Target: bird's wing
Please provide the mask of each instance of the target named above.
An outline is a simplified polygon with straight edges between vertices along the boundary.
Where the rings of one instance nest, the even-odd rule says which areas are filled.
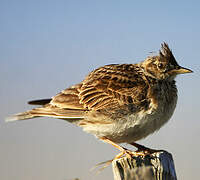
[[[85,112],[92,111],[99,111],[104,112],[106,111],[110,114],[114,113],[119,110],[122,114],[125,112],[130,112],[130,110],[137,111],[142,109],[146,107],[148,103],[146,100],[148,86],[146,82],[142,78],[138,65],[126,64],[120,65],[108,65],[97,69],[92,72],[86,77],[84,81],[76,85],[66,89],[52,98],[53,99],[42,100],[38,100],[30,102],[30,104],[39,104],[44,106],[36,108],[29,111],[12,116],[10,120],[28,119],[40,116],[44,116],[55,117],[63,119],[83,119],[85,115]]]
[[[79,88],[81,85],[77,84],[79,85],[73,86],[71,87],[65,90],[64,90],[51,99],[45,99],[29,101],[28,103],[32,105],[42,105],[42,107],[35,108],[31,110],[14,115],[7,118],[6,121],[11,121],[29,119],[42,116],[49,117],[51,117],[63,119],[67,119],[68,121],[72,120],[73,121],[79,120],[84,118],[84,114],[86,110],[83,105],[79,103],[79,98],[78,96],[79,92]]]
[[[115,109],[115,110],[123,107],[127,105],[132,105],[132,107],[139,109],[147,104],[146,100],[147,90],[147,85],[142,77],[138,65],[126,64],[119,65],[115,65],[108,65],[97,69],[89,74],[86,78],[82,83],[79,94],[80,103],[86,108],[90,110],[102,110],[106,109],[108,110]]]
[[[101,67],[95,70],[88,75],[81,83],[71,87],[64,90],[60,93],[53,97],[50,103],[52,112],[55,112],[62,115],[62,111],[65,117],[71,110],[74,114],[74,110],[79,118],[82,114],[84,117],[84,112],[88,112],[99,111],[110,114],[116,114],[116,111],[118,115],[131,112],[136,112],[147,107],[148,103],[146,99],[148,87],[148,85],[142,77],[140,69],[137,65],[128,64],[116,65],[109,65]],[[73,114],[68,116],[73,117]]]
[[[50,102],[50,104],[59,108],[68,109],[74,109],[87,110],[84,107],[84,105],[80,103],[79,95],[82,84],[81,83],[73,86],[64,90],[55,96],[54,96]]]

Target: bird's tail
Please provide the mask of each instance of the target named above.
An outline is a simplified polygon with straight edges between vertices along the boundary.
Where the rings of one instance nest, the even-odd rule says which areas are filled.
[[[20,113],[10,116],[5,119],[6,122],[10,122],[20,120],[31,119],[35,117],[38,117],[36,116],[35,116],[28,111],[25,112],[21,113]]]
[[[49,105],[48,106],[44,106],[39,108],[37,108],[24,112],[16,114],[7,118],[6,119],[7,122],[13,121],[22,120],[30,119],[38,117],[52,117],[60,119],[64,119],[70,121],[83,119],[85,111],[84,110],[76,109],[63,109],[59,108]]]

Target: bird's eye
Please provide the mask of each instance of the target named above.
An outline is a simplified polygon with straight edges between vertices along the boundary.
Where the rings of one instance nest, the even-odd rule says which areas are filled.
[[[159,63],[158,66],[158,68],[162,69],[163,68],[163,64],[161,63]]]

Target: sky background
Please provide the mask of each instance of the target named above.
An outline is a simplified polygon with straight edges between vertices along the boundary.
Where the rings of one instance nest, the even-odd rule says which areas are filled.
[[[139,142],[152,148],[164,149],[173,154],[178,180],[199,179],[200,126],[199,113],[200,101],[199,97],[200,81],[200,9],[200,1],[171,1],[162,1],[106,0],[97,1],[91,0],[59,0],[55,1],[39,0],[0,0],[0,160],[0,179],[5,180],[71,180],[75,178],[82,180],[108,180],[113,179],[111,166],[97,175],[89,169],[100,162],[111,159],[119,152],[109,145],[101,142],[92,135],[85,133],[78,127],[64,121],[48,118],[41,118],[18,122],[4,123],[4,117],[33,108],[25,102],[34,99],[52,97],[64,88],[79,82],[91,71],[100,66],[113,63],[135,63],[144,59],[152,51],[158,51],[163,40],[168,43],[180,65],[192,69],[194,73],[177,76],[177,84],[179,91],[179,98],[176,110],[170,121],[156,133]]]

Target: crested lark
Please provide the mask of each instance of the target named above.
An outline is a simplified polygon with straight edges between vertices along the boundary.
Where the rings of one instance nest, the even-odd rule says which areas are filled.
[[[29,104],[42,106],[25,112],[17,114],[9,118],[9,120],[21,120],[44,116],[63,119],[83,128],[85,131],[93,134],[100,139],[113,145],[122,151],[121,156],[128,151],[117,144],[120,143],[129,143],[137,146],[136,141],[144,138],[155,131],[161,128],[171,117],[175,109],[177,101],[177,89],[175,84],[175,80],[176,75],[186,73],[191,73],[192,71],[186,68],[181,67],[176,61],[171,51],[166,43],[162,43],[158,56],[147,57],[144,61],[137,64],[112,64],[101,67],[93,71],[81,82],[62,91],[51,99],[46,99],[30,101]]]

